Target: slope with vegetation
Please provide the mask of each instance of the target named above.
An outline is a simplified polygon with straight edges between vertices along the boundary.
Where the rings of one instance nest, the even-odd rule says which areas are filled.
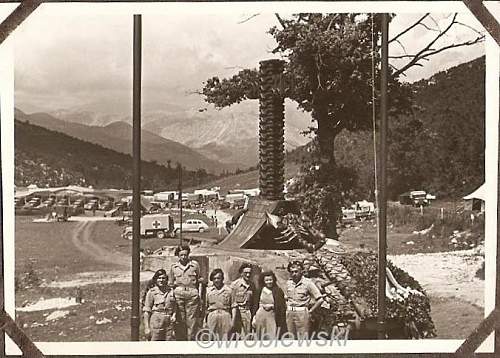
[[[34,184],[41,186],[90,185],[96,188],[115,188],[130,189],[132,185],[132,157],[98,145],[84,141],[34,125],[16,120],[15,125],[15,186],[24,186]],[[159,190],[176,188],[178,182],[177,169],[163,166],[153,162],[142,161],[142,187]],[[215,177],[202,169],[194,171],[184,170],[183,179],[186,185],[197,185]]]
[[[120,121],[114,122],[104,126],[95,126],[72,122],[68,120],[62,120],[45,113],[37,113],[27,114],[16,108],[16,119],[24,122],[28,122],[51,130],[66,134],[73,137],[111,149],[115,151],[128,154],[132,154],[132,126],[126,122]],[[237,165],[224,164],[206,157],[195,150],[185,145],[173,140],[166,139],[157,134],[143,129],[141,137],[141,157],[148,161],[155,161],[163,165],[169,165],[176,162],[181,162],[187,169],[194,170],[201,168],[211,173],[217,174],[225,170],[233,170],[237,168]]]
[[[390,199],[396,199],[399,194],[412,189],[423,189],[438,195],[442,198],[458,198],[473,191],[484,182],[485,119],[485,65],[484,56],[470,62],[462,64],[436,74],[430,78],[412,84],[411,88],[414,94],[414,102],[411,114],[389,117],[388,149],[388,191]],[[352,168],[356,179],[351,195],[358,198],[363,197],[373,199],[375,170],[374,159],[373,131],[350,132],[344,131],[338,135],[335,144],[336,160],[339,165]],[[288,160],[300,164],[309,163],[311,159],[310,152],[315,143],[311,143],[287,154]]]

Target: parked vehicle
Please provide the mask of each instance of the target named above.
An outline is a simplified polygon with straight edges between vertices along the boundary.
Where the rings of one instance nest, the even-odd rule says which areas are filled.
[[[170,215],[166,214],[157,214],[153,215],[145,215],[141,217],[140,226],[140,232],[141,238],[153,237],[155,236],[160,239],[167,237],[165,236],[175,237],[175,233],[174,220]],[[133,238],[132,226],[126,226],[122,234],[122,238],[130,240]]]
[[[40,198],[32,198],[25,204],[23,206],[24,209],[29,209],[37,207],[40,205]]]
[[[355,211],[355,215],[357,220],[361,220],[374,218],[375,216],[375,206],[373,202],[369,202],[365,200],[361,201],[359,201],[354,204],[353,207]]]
[[[54,220],[58,222],[64,222],[68,220],[68,219],[71,215],[69,206],[65,205],[59,206],[60,205],[56,206],[55,206],[53,210],[49,215]]]
[[[404,193],[399,196],[399,200],[400,204],[405,205],[411,205],[417,207],[430,205],[431,200],[437,199],[436,197],[422,190],[412,191]]]
[[[14,200],[15,206],[16,208],[20,208],[20,207],[24,206],[24,200],[20,198],[15,198]]]
[[[190,219],[183,223],[182,224],[182,232],[203,232],[209,229],[209,227],[204,221],[197,219]],[[180,231],[180,224],[175,224],[175,232]]]
[[[57,199],[56,205],[65,206],[63,205],[68,205],[68,199],[66,198],[62,198],[58,200]]]
[[[82,207],[82,208],[84,207],[84,203],[82,199],[78,199],[76,200],[71,204],[72,208],[77,208]]]
[[[342,214],[341,223],[342,225],[346,225],[354,223],[356,220],[356,210],[351,208],[342,208]]]
[[[114,217],[122,215],[123,211],[122,207],[116,206],[118,207],[113,208],[109,210],[105,211],[104,216],[105,217]]]
[[[108,200],[99,205],[99,210],[101,210],[105,211],[109,210],[113,208],[113,205],[111,201]]]
[[[92,199],[84,205],[84,209],[87,210],[97,210],[98,208],[98,200],[94,199]]]

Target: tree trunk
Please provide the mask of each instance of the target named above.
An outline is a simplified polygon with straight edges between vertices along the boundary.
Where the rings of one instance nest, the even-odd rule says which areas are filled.
[[[336,165],[334,149],[335,138],[337,133],[332,125],[333,121],[328,115],[328,108],[325,102],[319,101],[314,101],[316,102],[313,108],[312,114],[318,125],[317,135],[319,147],[319,155],[320,165],[319,182],[320,186],[325,187],[336,183],[338,178],[336,176]],[[341,209],[340,204],[337,200],[329,200],[333,196],[329,195],[326,205],[328,212],[328,218],[326,224],[322,229],[327,237],[333,238],[337,237],[336,225],[338,215]],[[335,197],[340,197],[340,193],[333,193]],[[334,187],[338,187],[336,184]]]

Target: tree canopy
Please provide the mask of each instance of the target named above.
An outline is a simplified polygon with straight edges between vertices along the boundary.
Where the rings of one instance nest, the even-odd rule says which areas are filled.
[[[278,44],[273,51],[287,61],[280,86],[283,96],[297,102],[298,108],[310,113],[317,126],[309,129],[316,134],[318,151],[314,160],[318,173],[308,172],[316,184],[312,186],[304,185],[306,197],[310,194],[312,198],[311,205],[317,206],[311,216],[324,215],[328,216],[318,221],[321,230],[334,236],[336,221],[341,212],[342,196],[340,192],[328,194],[324,191],[347,190],[353,180],[345,170],[337,167],[335,159],[335,137],[344,130],[355,131],[373,129],[373,113],[378,113],[377,105],[380,57],[379,52],[380,14],[333,14],[308,13],[295,15],[285,19],[276,14],[279,24],[268,31]],[[412,95],[410,86],[400,81],[399,76],[412,66],[421,66],[421,61],[434,54],[464,44],[454,44],[436,49],[434,45],[456,23],[456,14],[445,30],[439,31],[435,38],[414,55],[407,54],[401,58],[408,61],[399,68],[390,67],[388,88],[390,113],[395,115],[411,111]],[[228,79],[210,78],[204,85],[202,92],[207,102],[212,103],[219,108],[228,106],[246,99],[255,99],[259,97],[259,78],[257,69],[245,69]],[[399,43],[403,35],[423,22],[430,15],[427,14],[391,40]],[[317,196],[317,186],[322,188]],[[481,41],[480,36],[474,41]]]

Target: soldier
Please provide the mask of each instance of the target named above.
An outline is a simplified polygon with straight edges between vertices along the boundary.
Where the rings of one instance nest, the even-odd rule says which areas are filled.
[[[200,296],[198,290],[198,285],[201,281],[199,264],[196,261],[189,259],[190,249],[188,245],[178,246],[175,250],[175,255],[179,257],[179,261],[171,265],[170,276],[170,282],[171,286],[175,287],[174,292],[177,301],[178,315],[177,320],[178,322],[176,335],[178,340],[195,340],[196,335],[199,327],[199,321],[201,306]]]
[[[232,300],[233,296],[231,287],[224,285],[224,273],[220,268],[216,268],[210,275],[210,279],[213,283],[213,286],[208,288],[206,297],[207,303],[207,315],[206,319],[207,325],[216,340],[227,340],[233,327],[232,318],[237,314],[237,306],[233,304]]]
[[[311,315],[311,327],[313,334],[317,334],[322,331],[324,324],[322,323],[327,323],[330,318],[330,303],[327,301],[325,287],[332,283],[323,276],[319,268],[309,263],[307,273],[305,272],[306,268],[306,260],[304,260],[304,276],[310,279],[318,288],[324,299],[322,303]]]
[[[147,292],[145,297],[143,309],[144,321],[144,332],[148,340],[157,341],[174,340],[174,332],[173,328],[175,321],[175,314],[176,306],[175,299],[173,295],[173,290],[169,289],[167,284],[168,278],[165,270],[161,269],[156,271],[151,281],[151,287]]]
[[[237,307],[236,315],[233,315],[233,326],[235,327],[235,331],[244,335],[251,333],[251,327],[254,297],[253,296],[255,292],[255,286],[251,279],[252,277],[252,266],[248,263],[244,263],[239,267],[240,278],[234,281],[231,286],[233,290],[233,301]]]
[[[321,293],[316,285],[309,279],[303,276],[303,265],[301,261],[293,261],[288,264],[287,269],[291,278],[287,281],[285,297],[287,302],[287,306],[286,319],[288,331],[296,338],[303,337],[301,338],[310,337],[311,319],[311,314],[322,304],[323,300]],[[312,299],[316,300],[312,305]]]

